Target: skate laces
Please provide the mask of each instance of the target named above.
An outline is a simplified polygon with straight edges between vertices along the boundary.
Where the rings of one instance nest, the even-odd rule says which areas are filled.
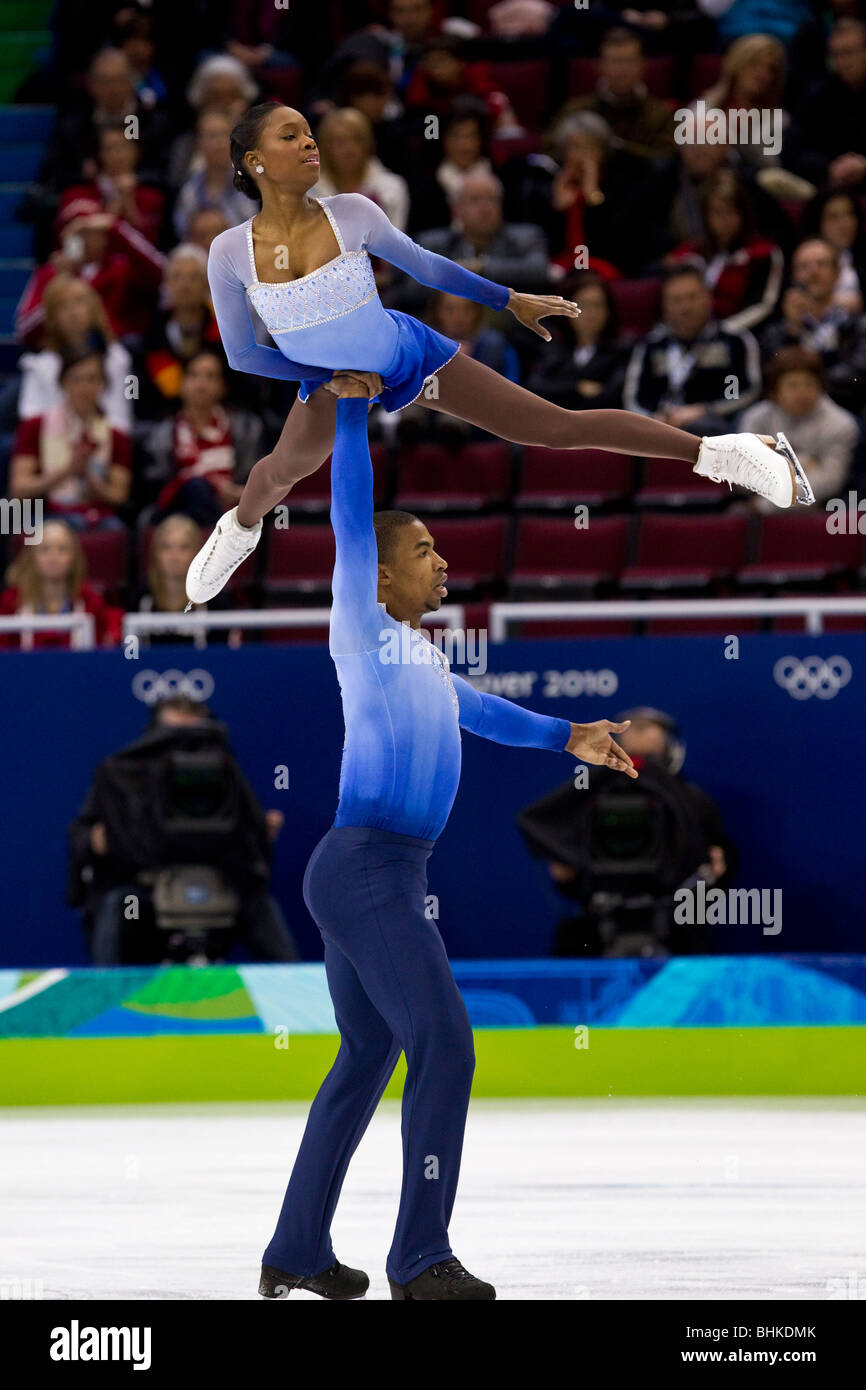
[[[445,1272],[450,1277],[458,1279],[472,1279],[473,1277],[462,1265],[455,1257],[436,1266],[437,1270]]]
[[[763,485],[772,480],[772,471],[768,461],[764,461],[760,456],[756,458],[752,456],[740,447],[734,445],[734,452],[741,463],[740,478],[741,485],[755,492],[761,491]]]
[[[255,547],[255,542],[246,542],[242,536],[238,536],[229,531],[215,535],[212,544],[211,549],[202,564],[202,577],[211,563],[215,551],[221,540],[228,543],[234,550],[234,555],[216,573],[215,578],[220,578],[234,569],[238,562],[238,554],[244,556],[252,551]]]

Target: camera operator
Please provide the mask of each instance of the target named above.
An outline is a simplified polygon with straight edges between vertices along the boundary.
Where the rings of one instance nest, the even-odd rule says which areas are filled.
[[[620,714],[617,721],[632,720],[619,739],[640,772],[640,783],[623,787],[603,767],[589,770],[586,787],[568,783],[521,811],[517,819],[532,854],[545,860],[550,877],[561,895],[580,904],[580,915],[562,918],[557,924],[552,954],[559,956],[618,957],[702,954],[712,949],[707,925],[684,926],[674,922],[674,892],[681,887],[693,888],[700,877],[709,885],[725,887],[736,871],[736,852],[724,830],[718,807],[703,790],[679,775],[686,752],[675,721],[668,713],[640,706]]]
[[[136,741],[104,759],[97,767],[86,800],[69,829],[68,903],[81,908],[94,964],[101,965],[183,962],[198,964],[222,958],[238,937],[257,960],[294,961],[300,957],[278,904],[268,892],[272,843],[283,825],[282,812],[262,810],[231,751],[226,727],[201,703],[179,695],[156,703],[148,727]]]

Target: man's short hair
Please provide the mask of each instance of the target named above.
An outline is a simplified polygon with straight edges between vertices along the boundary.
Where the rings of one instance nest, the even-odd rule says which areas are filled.
[[[695,262],[687,260],[680,263],[667,267],[663,273],[662,280],[662,287],[663,291],[671,282],[686,277],[697,278],[702,287],[706,288],[703,271]]]
[[[402,528],[419,520],[414,514],[400,510],[385,510],[374,513],[373,522],[376,537],[379,563],[388,564],[393,560],[396,538],[398,533]]]
[[[770,359],[765,369],[766,390],[772,395],[777,389],[780,381],[785,375],[796,372],[804,372],[812,375],[823,388],[824,380],[823,363],[819,355],[812,351],[801,347],[792,345],[781,349]]]
[[[607,31],[601,40],[598,52],[603,53],[606,48],[617,46],[621,47],[626,45],[635,46],[642,55],[643,51],[643,44],[639,35],[634,31],[622,26],[616,26]]]

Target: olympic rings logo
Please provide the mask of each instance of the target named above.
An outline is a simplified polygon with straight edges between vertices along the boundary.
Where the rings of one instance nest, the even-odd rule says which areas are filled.
[[[209,699],[215,687],[214,677],[208,672],[199,667],[187,673],[174,669],[170,669],[162,673],[151,670],[145,670],[137,673],[132,682],[132,692],[135,698],[149,705],[166,698],[181,695],[197,701],[204,702]]]
[[[852,675],[851,663],[844,657],[836,655],[825,659],[814,655],[801,660],[791,656],[779,658],[774,667],[774,677],[777,683],[795,699],[805,700],[815,696],[821,700],[833,699],[841,689],[849,683]]]

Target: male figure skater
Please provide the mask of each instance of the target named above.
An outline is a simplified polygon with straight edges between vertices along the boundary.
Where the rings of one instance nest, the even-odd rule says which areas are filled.
[[[392,1299],[492,1300],[496,1290],[468,1272],[454,1256],[448,1240],[475,1060],[472,1029],[436,924],[425,916],[426,861],[448,817],[460,779],[461,727],[501,743],[560,751],[637,776],[630,758],[610,737],[628,726],[603,720],[585,725],[534,713],[450,675],[447,659],[419,628],[423,612],[438,609],[446,593],[446,566],[423,522],[404,512],[373,514],[373,479],[367,435],[368,391],[347,375],[338,389],[337,426],[331,473],[331,517],[336,543],[329,645],[340,681],[346,732],[335,823],[313,851],[304,878],[304,899],[323,936],[325,967],[341,1038],[338,1055],[313,1102],[273,1237],[264,1254],[259,1293],[280,1298],[299,1286],[331,1299],[362,1298],[370,1283],[366,1274],[339,1264],[331,1244],[330,1225],[348,1165],[403,1050],[408,1065],[402,1105],[403,1179],[397,1225],[386,1265]]]

